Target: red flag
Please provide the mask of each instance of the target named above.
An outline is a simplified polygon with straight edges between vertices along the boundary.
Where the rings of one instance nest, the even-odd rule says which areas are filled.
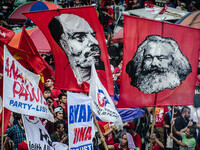
[[[40,86],[41,91],[43,91],[44,85],[44,81],[51,77],[55,78],[55,74],[54,72],[50,67],[46,61],[42,58],[29,35],[28,34],[25,29],[25,27],[24,25],[22,32],[19,44],[19,49],[21,49],[25,51],[30,53],[29,59],[26,59],[26,61],[30,64],[33,69],[34,72],[41,75]]]
[[[13,37],[15,33],[11,30],[9,30],[1,26],[0,27],[0,58],[1,56],[0,61],[0,73],[3,73],[3,45],[9,43],[10,41]],[[8,124],[10,119],[11,111],[7,110],[9,109],[4,108],[4,133],[6,132]],[[2,96],[3,88],[3,79],[0,79],[0,95],[2,98],[3,94]],[[0,115],[0,135],[2,132],[2,112]]]
[[[168,4],[166,4],[159,13],[160,14],[164,14],[166,11],[168,6],[166,5]]]
[[[99,77],[102,83],[108,91],[110,95],[114,95],[113,82],[112,77],[104,34],[102,26],[100,24],[94,7],[78,7],[80,8],[75,8],[47,11],[38,12],[30,13],[25,14],[28,18],[32,20],[40,29],[44,34],[48,40],[52,49],[55,65],[55,87],[60,89],[72,91],[83,92],[88,92],[89,88],[88,82],[89,82],[91,71],[91,64],[95,63],[95,66]]]
[[[194,93],[197,71],[198,61],[199,57],[200,43],[196,41],[200,40],[200,29],[191,28],[169,23],[130,16],[124,15],[124,48],[122,78],[120,88],[120,95],[118,107],[129,107],[152,106],[184,105],[192,105],[194,102]]]

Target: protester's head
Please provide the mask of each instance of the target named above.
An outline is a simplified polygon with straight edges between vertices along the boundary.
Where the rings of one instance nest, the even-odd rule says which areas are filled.
[[[192,126],[189,126],[185,133],[187,138],[197,137],[196,136],[196,128]]]
[[[127,148],[131,150],[135,149],[136,148],[131,134],[127,132],[124,132],[122,135],[122,137],[120,141],[119,147],[118,148],[120,149]]]
[[[86,20],[76,15],[72,14],[62,14],[53,18],[50,22],[48,27],[53,38],[63,50],[65,53],[68,59],[70,65],[72,69],[77,80],[78,84],[82,84],[82,82],[88,82],[90,78],[91,70],[91,66],[94,64],[96,68],[100,67],[101,69],[98,70],[104,69],[104,66],[102,66],[102,62],[100,58],[101,52],[101,51],[98,46],[98,42],[95,37],[95,32],[90,26]]]
[[[110,2],[106,2],[104,5],[105,8],[108,9],[111,7],[111,3]]]
[[[46,101],[48,105],[49,106],[50,106],[54,103],[54,99],[52,97],[48,97],[47,96]]]
[[[182,111],[181,109],[181,114],[184,118],[189,119],[190,117],[191,110],[190,109],[188,106],[183,106]]]
[[[45,83],[45,87],[50,89],[51,91],[51,89],[54,85],[54,80],[51,78],[50,78],[46,80]]]
[[[63,115],[64,111],[63,108],[61,106],[57,106],[57,108],[56,106],[54,110],[55,116],[55,118],[58,120],[63,120],[63,117],[64,113]]]
[[[58,95],[59,102],[65,104],[67,103],[67,95],[62,93]]]
[[[23,126],[23,123],[21,114],[13,112],[13,116],[16,121],[17,119],[17,123],[21,126]]]
[[[186,79],[187,75],[192,71],[188,59],[182,54],[180,49],[177,43],[174,39],[170,38],[166,38],[156,35],[149,36],[139,45],[134,57],[126,66],[126,71],[129,76],[131,80],[130,84],[138,89],[144,93],[156,93],[161,91],[165,89],[173,89],[180,85],[182,81]]]
[[[135,131],[135,124],[131,122],[129,122],[125,124],[124,127],[128,133],[133,134]]]
[[[64,121],[60,120],[58,122],[57,120],[54,124],[56,131],[60,133],[64,133],[65,131],[65,125]]]
[[[44,94],[43,95],[45,99],[46,99],[51,96],[51,90],[49,88],[45,88],[44,90]]]

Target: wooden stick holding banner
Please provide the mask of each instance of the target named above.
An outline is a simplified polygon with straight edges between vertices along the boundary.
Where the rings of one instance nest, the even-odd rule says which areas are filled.
[[[175,119],[174,118],[174,105],[172,108],[172,119],[171,120]],[[172,130],[173,130],[173,126],[171,126],[171,133],[173,133]]]
[[[155,105],[153,108],[153,116],[152,121],[151,134],[149,135],[153,135],[154,131],[155,119]],[[152,150],[152,146],[153,142],[150,137],[150,150]]]
[[[1,141],[1,150],[3,150],[4,145],[3,141],[4,133],[4,106],[2,109],[2,128]]]
[[[196,107],[195,109],[197,117],[198,123],[200,123],[198,114],[197,109]]]
[[[105,150],[108,150],[108,147],[106,142],[105,141],[104,135],[102,133],[96,118],[92,110],[92,114],[94,121],[95,124],[99,133],[101,140],[103,143]]]

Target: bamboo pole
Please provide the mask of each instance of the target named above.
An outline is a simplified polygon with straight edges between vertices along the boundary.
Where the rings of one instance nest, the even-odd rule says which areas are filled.
[[[4,133],[4,106],[2,109],[2,128],[1,141],[1,150],[3,150],[4,145],[3,141]]]
[[[96,118],[92,110],[92,114],[94,121],[94,122],[100,135],[100,137],[103,143],[105,150],[108,150],[108,147],[105,141],[105,139],[102,133]]]
[[[172,121],[174,117],[174,105],[172,108]],[[173,131],[173,126],[171,126],[171,132],[173,135],[172,129]]]
[[[154,132],[155,118],[155,105],[153,108],[153,116],[152,121],[151,134],[150,134],[151,136]],[[154,145],[152,145],[153,143],[153,142],[150,138],[150,150],[152,150],[152,146]]]

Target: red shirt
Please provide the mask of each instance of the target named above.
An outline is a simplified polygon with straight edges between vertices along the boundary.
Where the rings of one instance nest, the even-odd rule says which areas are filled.
[[[134,142],[136,147],[140,147],[141,150],[141,139],[139,135],[140,134],[134,133],[136,134],[132,135],[133,139]]]
[[[103,133],[108,132],[106,131],[110,130],[110,123],[108,122],[98,121],[99,126],[102,132]],[[106,136],[105,137],[105,142],[109,145],[113,145],[114,143],[114,137],[113,132],[111,132]]]
[[[113,145],[115,148],[115,150],[124,150],[129,150],[129,148],[125,149],[122,148],[120,149],[119,146],[120,143],[116,143]]]
[[[161,150],[160,146],[157,144],[153,147],[152,146],[152,150]]]
[[[168,107],[166,106],[164,107],[156,107],[155,112],[155,126],[158,127],[163,127],[163,124],[165,115],[168,111]]]
[[[114,10],[111,8],[109,8],[108,13],[109,15],[113,15],[113,18],[110,18],[108,21],[108,25],[112,25],[112,24],[114,20]]]
[[[26,144],[23,140],[18,146],[17,150],[28,150],[28,147],[27,142]]]
[[[57,89],[52,89],[51,92],[51,96],[54,100],[54,98],[58,98],[58,95],[61,94],[61,91]]]

